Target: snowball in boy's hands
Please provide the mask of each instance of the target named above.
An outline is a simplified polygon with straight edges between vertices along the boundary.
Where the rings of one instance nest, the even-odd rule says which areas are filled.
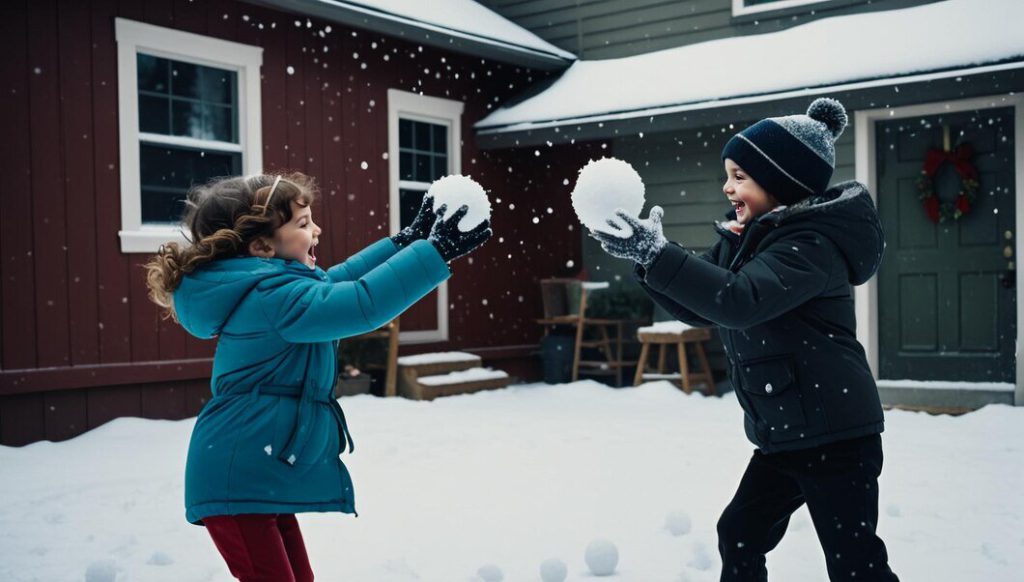
[[[585,553],[585,561],[592,573],[598,576],[607,576],[613,574],[617,565],[618,559],[618,550],[614,543],[604,539],[594,539],[587,547]]]
[[[632,216],[638,216],[644,205],[645,197],[645,187],[638,173],[626,162],[613,158],[604,158],[590,162],[580,170],[576,185],[571,195],[573,207],[580,221],[591,230],[610,231],[606,223],[610,220],[620,228],[625,230],[630,228],[615,216],[614,210],[619,207]]]
[[[540,573],[542,582],[565,582],[568,571],[567,566],[562,560],[555,558],[551,558],[544,561],[540,567]]]
[[[435,212],[444,204],[450,209],[457,209],[465,204],[470,209],[458,224],[459,229],[464,232],[472,230],[491,216],[491,204],[482,186],[469,177],[461,175],[449,175],[436,180],[428,190],[427,195],[433,197],[433,208]]]

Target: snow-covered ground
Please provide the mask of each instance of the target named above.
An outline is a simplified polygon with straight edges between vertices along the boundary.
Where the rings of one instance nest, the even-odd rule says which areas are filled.
[[[337,514],[301,514],[300,519],[318,581],[474,581],[481,566],[497,565],[508,582],[540,580],[539,564],[553,556],[568,564],[568,580],[590,580],[583,551],[595,538],[608,538],[620,551],[616,579],[647,582],[702,582],[718,580],[715,521],[730,498],[752,450],[742,435],[741,412],[733,394],[719,399],[685,395],[664,381],[618,391],[589,381],[563,385],[529,385],[426,403],[359,396],[342,400],[359,448],[346,459],[355,481],[359,518]],[[203,528],[187,524],[182,511],[182,470],[192,421],[119,419],[70,441],[0,450],[0,581],[84,581],[88,569],[116,568],[118,581],[228,581],[232,579]],[[892,566],[902,580],[1013,582],[1024,570],[1024,408],[992,406],[958,418],[900,411],[888,411],[879,532],[888,544]],[[800,509],[781,545],[769,556],[769,570],[774,580],[825,581],[824,562],[807,512]],[[675,537],[664,527],[667,515],[684,512],[693,524],[687,534]]]

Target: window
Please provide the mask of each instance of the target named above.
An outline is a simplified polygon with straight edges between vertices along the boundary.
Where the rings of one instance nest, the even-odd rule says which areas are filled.
[[[263,49],[117,18],[115,23],[118,47],[122,224],[120,235],[122,252],[155,252],[164,241],[187,242],[178,224],[185,209],[184,202],[188,189],[213,177],[262,171],[259,71]]]
[[[733,0],[733,16],[738,16],[772,11],[832,1],[833,0]]]
[[[417,212],[424,196],[433,181],[446,175],[461,173],[461,117],[464,107],[462,102],[425,96],[392,89],[388,93],[390,204],[390,226],[392,235],[411,223]],[[438,287],[437,326],[435,330],[401,331],[400,336],[402,340],[413,342],[446,340],[448,336],[448,317],[447,282]]]

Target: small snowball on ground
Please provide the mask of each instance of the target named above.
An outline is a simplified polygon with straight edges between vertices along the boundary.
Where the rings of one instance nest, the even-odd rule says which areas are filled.
[[[447,204],[446,219],[450,217],[463,205],[467,205],[469,210],[458,226],[460,230],[464,232],[469,231],[491,216],[491,204],[483,187],[470,177],[461,175],[449,175],[441,178],[434,182],[428,190],[427,195],[434,196],[433,210],[435,211],[443,204]]]
[[[85,574],[85,582],[115,582],[117,575],[117,563],[113,560],[108,559],[93,562],[87,568]]]
[[[605,539],[594,539],[587,547],[585,553],[585,562],[592,573],[598,576],[606,576],[614,573],[619,558],[617,548],[614,543]]]
[[[162,566],[174,564],[174,561],[172,557],[166,553],[161,551],[155,551],[148,560],[146,564]]]
[[[555,558],[551,558],[544,561],[540,567],[540,573],[542,582],[565,582],[568,572],[567,565],[562,560]]]
[[[603,158],[599,160],[590,162],[580,170],[575,187],[571,195],[573,207],[580,221],[591,230],[611,232],[606,220],[611,220],[622,229],[631,230],[615,214],[616,208],[622,208],[626,213],[637,217],[643,208],[645,197],[645,189],[642,179],[629,163],[613,158]]]
[[[489,564],[479,568],[477,572],[478,577],[485,582],[501,582],[504,578],[502,570],[497,565]]]
[[[692,524],[690,516],[686,512],[680,511],[673,511],[667,515],[665,522],[665,528],[674,536],[681,536],[690,532]]]

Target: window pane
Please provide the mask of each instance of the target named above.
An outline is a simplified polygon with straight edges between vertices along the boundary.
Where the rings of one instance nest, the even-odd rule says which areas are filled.
[[[429,124],[418,122],[414,122],[414,144],[415,149],[426,152],[431,151],[431,134]]]
[[[448,174],[447,161],[447,156],[433,156],[433,172],[432,181],[441,178]]]
[[[400,199],[399,203],[400,209],[400,229],[410,225],[418,212],[420,206],[425,192],[423,191],[400,189]]]
[[[405,119],[399,119],[399,148],[406,149],[412,148],[412,122]]]
[[[173,135],[187,136],[199,139],[232,142],[237,142],[233,130],[232,110],[226,107],[188,101],[174,100],[172,104],[173,124]]]
[[[182,218],[186,194],[193,184],[204,183],[214,177],[241,174],[241,153],[205,152],[191,149],[140,143],[140,163],[142,202],[142,223],[176,223]]]
[[[201,98],[205,101],[227,105],[234,105],[234,79],[237,73],[230,71],[209,67],[201,67],[200,86],[200,92]]]
[[[165,93],[169,92],[168,81],[168,60],[152,56],[139,53],[137,56],[137,75],[138,89],[141,91],[147,91]]]
[[[139,125],[140,131],[145,132],[165,134],[170,133],[170,122],[169,99],[164,97],[145,95],[139,95]]]
[[[414,180],[413,154],[406,152],[400,152],[400,180]]]
[[[447,154],[448,147],[447,140],[447,127],[443,125],[432,125],[433,135],[432,152],[442,154]]]
[[[431,155],[414,154],[415,166],[415,180],[422,182],[432,182]]]
[[[194,64],[176,61],[171,61],[171,93],[176,96],[186,97],[196,99],[201,99],[199,88],[199,66]]]

